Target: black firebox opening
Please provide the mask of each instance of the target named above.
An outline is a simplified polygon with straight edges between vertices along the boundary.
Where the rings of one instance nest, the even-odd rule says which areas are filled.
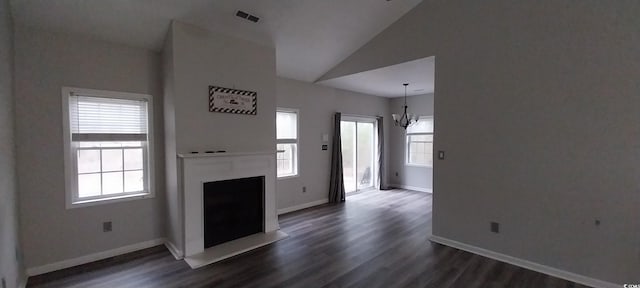
[[[263,199],[265,178],[263,177],[256,177],[217,181],[204,183],[203,187],[204,211],[204,247],[205,249],[216,245],[263,231],[264,219],[264,203]]]

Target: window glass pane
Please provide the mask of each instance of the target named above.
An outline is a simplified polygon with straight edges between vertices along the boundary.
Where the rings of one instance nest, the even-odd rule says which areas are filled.
[[[103,194],[107,195],[108,194],[112,194],[123,193],[123,172],[114,172],[110,173],[102,173],[103,180],[102,184]]]
[[[425,164],[428,165],[432,165],[433,163],[433,143],[425,143]]]
[[[78,150],[77,152],[78,156],[77,159],[78,173],[93,173],[100,172],[100,150]]]
[[[413,152],[417,154],[424,154],[424,143],[420,143],[420,142],[418,143],[414,143],[415,145],[415,150]]]
[[[408,135],[408,155],[407,160],[409,164],[423,165],[427,165],[429,166],[433,164],[433,135],[419,135]]]
[[[73,142],[75,143],[79,146],[77,147],[86,148],[97,148],[101,147],[101,142],[97,142],[89,141],[91,142],[86,142],[82,141],[84,142]]]
[[[373,179],[374,171],[374,161],[377,157],[373,154],[376,150],[374,146],[375,142],[374,123],[358,122],[356,124],[357,129],[356,133],[357,137],[356,142],[357,142],[356,153],[356,178],[358,189],[363,189],[372,186],[374,183]]]
[[[127,141],[115,142],[112,141],[108,142],[97,142],[100,143],[101,147],[140,147],[142,146],[142,142],[140,141]]]
[[[410,135],[410,141],[413,142],[432,142],[433,138],[433,136],[431,135]]]
[[[124,152],[124,169],[127,170],[134,170],[143,169],[143,149],[139,148],[141,149],[125,149]]]
[[[407,134],[418,133],[433,133],[433,118],[431,117],[421,117],[418,121],[418,122],[408,127],[407,128]]]
[[[297,144],[277,144],[277,177],[297,175],[296,158],[296,152]]]
[[[356,160],[357,153],[356,142],[357,137],[356,132],[356,122],[350,121],[341,121],[341,144],[343,163],[343,174],[344,184],[346,192],[352,192],[357,190]]]
[[[95,196],[99,196],[101,193],[101,180],[100,173],[96,173],[92,174],[84,174],[78,175],[78,197],[81,198]]]
[[[144,189],[144,175],[143,170],[138,170],[136,171],[125,171],[124,174],[124,192],[134,192],[143,191]]]
[[[293,112],[276,112],[277,120],[276,118],[277,130],[277,139],[297,139],[297,113]]]
[[[106,150],[102,150],[102,172],[113,171],[123,171],[123,153],[121,149],[108,149]]]
[[[414,152],[412,153],[411,154],[410,159],[410,163],[415,164],[420,164],[419,158],[419,154]]]
[[[433,140],[434,136],[432,135],[424,135],[426,136],[425,138],[426,140],[424,141],[431,143],[433,143]]]

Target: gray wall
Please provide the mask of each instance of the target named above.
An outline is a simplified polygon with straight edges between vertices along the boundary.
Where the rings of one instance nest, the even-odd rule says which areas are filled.
[[[174,67],[173,32],[174,26],[172,25],[169,30],[165,39],[162,55],[163,83],[163,96],[165,149],[166,205],[165,215],[166,223],[166,237],[172,250],[180,249],[184,245],[183,241],[182,224],[182,197],[178,193],[178,176],[176,144],[175,117],[175,79],[174,75],[175,71]],[[183,253],[180,251],[172,251],[175,253]]]
[[[328,199],[332,136],[333,130],[333,116],[336,111],[348,114],[389,117],[389,100],[385,98],[346,91],[284,78],[277,78],[277,107],[298,109],[300,114],[299,159],[299,176],[280,180],[277,181],[277,209],[283,209],[318,201],[323,201]],[[388,121],[385,121],[385,143],[388,143],[389,128]],[[321,140],[323,134],[329,134],[329,141],[325,143]],[[329,149],[325,151],[321,150],[321,144],[329,144]],[[386,144],[384,156],[388,154],[389,146]],[[301,192],[304,185],[307,189],[306,193]]]
[[[72,36],[45,32],[22,27],[16,27],[15,69],[17,168],[20,191],[21,230],[23,242],[25,266],[29,268],[141,242],[164,237],[164,166],[161,83],[161,68],[160,55],[155,52]],[[154,97],[156,196],[154,198],[65,210],[65,184],[63,152],[61,86],[67,86],[149,94]],[[113,232],[102,233],[102,221],[113,221]]]
[[[178,153],[209,150],[211,149],[243,152],[254,151],[275,151],[275,100],[276,96],[275,48],[257,44],[253,42],[205,30],[195,26],[174,22],[173,46],[176,148]],[[208,85],[220,86],[258,92],[258,115],[246,115],[208,112]]]
[[[640,283],[640,156],[640,87],[637,82],[640,77],[640,1],[550,0],[546,1],[424,1],[329,73],[328,78],[436,55],[435,108],[435,150],[446,150],[448,159],[435,163],[433,233],[439,236],[568,271],[615,283]],[[502,225],[500,234],[489,233],[489,221],[498,221]],[[596,218],[602,223],[594,226]]]
[[[0,0],[0,276],[10,288],[18,287],[23,279],[23,269],[20,257],[18,221],[18,207],[15,166],[14,119],[13,74],[13,29],[8,0]]]
[[[234,152],[275,151],[276,72],[275,63],[275,48],[258,44],[253,42],[186,24],[174,21],[166,43],[164,55],[165,77],[170,83],[165,83],[165,96],[167,152],[168,214],[169,219],[168,238],[180,249],[182,245],[182,223],[180,209],[181,200],[177,190],[177,169],[175,159],[177,153],[188,153],[192,151],[223,150]],[[258,107],[257,115],[247,115],[208,112],[208,85],[219,86],[253,91],[257,91]]]
[[[432,167],[406,166],[406,130],[399,127],[394,126],[392,118],[388,117],[391,128],[389,132],[389,156],[390,162],[388,166],[390,178],[390,184],[395,184],[401,186],[406,186],[418,188],[425,191],[431,192],[433,187],[433,181],[432,177],[433,171]],[[420,95],[407,97],[408,112],[414,114],[421,116],[434,116],[433,101],[433,94]],[[389,103],[390,113],[402,113],[404,108],[404,97],[390,99]]]

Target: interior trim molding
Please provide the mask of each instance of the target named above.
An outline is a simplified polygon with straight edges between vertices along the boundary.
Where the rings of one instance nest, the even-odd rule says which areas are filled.
[[[622,287],[622,284],[616,284],[559,269],[508,255],[463,243],[443,237],[432,235],[429,239],[430,241],[454,248],[466,251],[475,254],[531,270],[559,278],[585,285],[600,288],[617,288]]]
[[[47,273],[72,267],[109,258],[136,251],[164,244],[166,240],[163,238],[156,239],[138,243],[100,252],[90,254],[57,262],[34,267],[27,268],[26,272],[29,277]]]
[[[28,281],[28,277],[27,275],[23,275],[23,278],[22,276],[19,284],[18,287],[21,288],[26,288],[27,286]]]
[[[176,260],[182,260],[184,257],[182,253],[178,250],[174,244],[167,239],[164,243],[164,244],[169,251]]]
[[[279,215],[288,213],[316,206],[328,203],[328,199],[324,199],[316,201],[315,201],[289,207],[277,210],[277,214]]]
[[[432,189],[414,186],[411,186],[399,184],[389,184],[390,187],[404,189],[416,191],[421,192],[432,193]]]

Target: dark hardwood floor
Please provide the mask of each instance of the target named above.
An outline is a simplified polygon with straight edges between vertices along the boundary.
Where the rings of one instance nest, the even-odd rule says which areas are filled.
[[[281,227],[290,237],[270,245],[203,268],[192,270],[182,261],[176,261],[164,247],[160,246],[88,264],[30,278],[27,287],[265,287],[454,287],[586,287],[580,285],[455,249],[429,242],[428,237],[431,231],[431,194],[401,190],[381,191],[375,190],[348,196],[346,204],[321,206],[280,216]]]

